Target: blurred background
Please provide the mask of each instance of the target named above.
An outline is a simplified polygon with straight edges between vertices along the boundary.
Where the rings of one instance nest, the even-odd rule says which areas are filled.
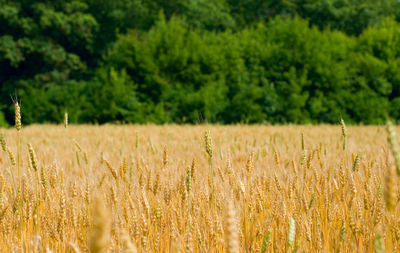
[[[70,122],[75,123],[198,123],[338,123],[342,116],[347,123],[381,124],[389,117],[400,121],[400,3],[396,0],[113,0],[44,1],[16,0],[0,0],[0,127],[13,124],[13,99],[17,98],[22,106],[23,124],[40,123],[58,123],[63,121],[64,112],[68,111]]]

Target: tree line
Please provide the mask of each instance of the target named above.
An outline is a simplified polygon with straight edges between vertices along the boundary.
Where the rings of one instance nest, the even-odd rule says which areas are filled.
[[[350,123],[381,124],[389,117],[400,120],[400,6],[397,0],[190,0],[114,0],[39,1],[25,0],[0,0],[0,125],[13,124],[13,115],[10,96],[21,100],[24,124],[62,121],[65,110],[70,114],[70,123],[85,123],[129,122],[134,123],[224,123],[336,123],[341,117]]]

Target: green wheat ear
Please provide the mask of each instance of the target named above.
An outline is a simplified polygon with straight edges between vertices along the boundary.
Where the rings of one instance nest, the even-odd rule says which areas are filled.
[[[3,151],[6,152],[7,152],[6,146],[6,142],[3,134],[0,132],[0,144],[2,148]]]
[[[65,111],[64,118],[64,127],[67,128],[68,126],[68,113],[69,112]]]
[[[288,245],[291,246],[292,246],[295,240],[296,232],[295,222],[293,218],[292,217],[289,223],[288,240]]]
[[[343,241],[345,240],[346,228],[346,226],[345,219],[342,219],[342,224],[340,230],[340,240]]]
[[[375,252],[378,253],[382,253],[386,252],[385,247],[384,239],[382,235],[378,232],[377,232],[375,236],[374,247],[375,245]]]
[[[263,240],[261,253],[265,253],[266,252],[269,245],[270,240],[271,236],[271,232],[269,231],[268,231]]]

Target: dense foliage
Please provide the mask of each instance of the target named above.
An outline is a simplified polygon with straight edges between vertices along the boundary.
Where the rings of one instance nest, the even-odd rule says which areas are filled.
[[[230,123],[240,122],[257,123],[304,123],[337,122],[341,116],[348,122],[383,123],[388,116],[400,121],[400,22],[400,3],[395,0],[275,0],[268,1],[252,0],[179,0],[167,1],[115,0],[42,1],[22,0],[0,0],[0,125],[12,123],[11,96],[22,101],[25,124],[37,122],[61,122],[66,109],[69,113],[71,122],[82,123],[88,122],[187,123],[209,122]]]

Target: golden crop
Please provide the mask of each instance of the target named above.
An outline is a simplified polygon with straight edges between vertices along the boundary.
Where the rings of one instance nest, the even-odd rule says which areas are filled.
[[[400,230],[399,179],[391,149],[396,151],[397,139],[392,126],[389,143],[385,127],[366,126],[346,127],[343,121],[341,126],[214,126],[210,125],[196,126],[120,126],[116,125],[82,126],[67,125],[67,113],[63,126],[37,125],[0,131],[0,252],[111,252],[380,252],[400,252]]]

